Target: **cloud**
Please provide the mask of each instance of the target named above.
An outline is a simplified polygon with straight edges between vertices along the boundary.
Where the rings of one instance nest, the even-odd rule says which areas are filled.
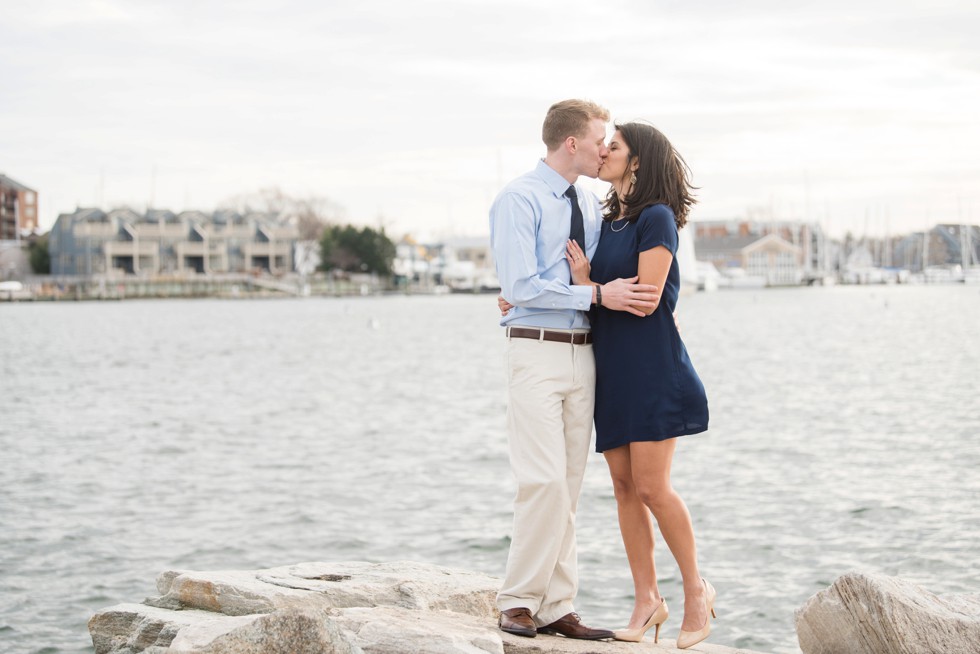
[[[934,220],[964,206],[980,213],[975,115],[980,115],[980,48],[974,43],[980,15],[971,3],[832,2],[802,6],[768,1],[687,3],[634,1],[542,3],[429,0],[412,4],[378,0],[348,5],[297,0],[274,5],[248,0],[230,8],[208,3],[40,0],[15,7],[19,20],[0,26],[0,55],[9,65],[0,95],[0,164],[6,173],[39,189],[43,222],[103,195],[107,204],[150,202],[174,208],[209,208],[229,196],[273,185],[300,194],[321,194],[345,205],[352,220],[374,222],[380,212],[401,231],[485,233],[487,206],[501,183],[531,167],[542,151],[539,124],[549,104],[564,97],[588,97],[607,105],[617,119],[647,118],[664,130],[686,156],[703,191],[696,218],[736,216],[748,206],[801,207],[806,194],[840,225],[863,220],[865,207],[887,205],[896,226],[921,227],[928,206]]]

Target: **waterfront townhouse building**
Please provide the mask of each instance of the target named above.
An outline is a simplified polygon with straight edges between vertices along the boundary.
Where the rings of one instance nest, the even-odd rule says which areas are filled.
[[[13,241],[19,240],[21,235],[29,234],[37,229],[38,223],[38,195],[36,191],[0,173],[0,241],[8,240]]]
[[[72,213],[60,215],[51,232],[49,243],[52,271],[56,275],[101,275],[124,274],[150,276],[264,272],[276,274],[293,271],[293,253],[298,237],[297,227],[282,223],[273,214],[257,213],[240,214],[232,211],[217,211],[210,214],[198,211],[187,211],[177,214],[167,210],[151,210],[141,213],[125,208],[109,211],[81,208]]]

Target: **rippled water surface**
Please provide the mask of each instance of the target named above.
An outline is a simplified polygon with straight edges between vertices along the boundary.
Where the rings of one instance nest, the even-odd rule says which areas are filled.
[[[85,621],[101,608],[155,594],[154,577],[164,569],[260,568],[314,560],[419,560],[502,575],[510,529],[513,486],[507,461],[502,339],[492,296],[449,296],[245,301],[178,301],[0,305],[0,652],[92,652]],[[709,394],[712,429],[679,443],[673,476],[694,517],[703,571],[719,591],[714,642],[773,652],[797,652],[792,613],[805,599],[851,569],[902,576],[939,593],[980,591],[980,331],[980,288],[950,287],[867,287],[724,292],[684,297],[679,305],[683,334]],[[601,455],[591,456],[578,519],[582,592],[576,606],[587,622],[616,628],[629,616],[632,585],[619,537],[611,488]],[[657,542],[662,591],[678,610],[683,606],[679,575],[666,547]],[[664,628],[672,638],[681,624],[679,612]]]

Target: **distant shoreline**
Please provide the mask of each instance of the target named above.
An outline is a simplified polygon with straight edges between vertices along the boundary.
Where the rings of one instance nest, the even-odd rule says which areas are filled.
[[[121,301],[135,299],[230,299],[338,298],[425,295],[498,295],[500,288],[455,288],[430,282],[393,283],[389,280],[366,274],[333,277],[325,275],[303,276],[292,274],[279,277],[244,274],[228,274],[190,277],[80,276],[70,277],[32,276],[21,282],[4,282],[5,286],[0,289],[0,303],[35,302]],[[980,279],[969,278],[962,280],[919,280],[896,283],[830,284],[829,287],[863,287],[874,288],[927,286],[932,287],[980,287]],[[827,288],[821,284],[809,285],[777,285],[771,286],[749,285],[708,289],[691,286],[685,294],[720,293],[782,290],[800,288]]]
[[[134,299],[260,299],[352,297],[370,297],[398,295],[498,294],[500,289],[477,289],[455,290],[443,285],[414,283],[397,285],[372,275],[353,275],[342,277],[329,277],[325,275],[310,277],[295,275],[279,277],[234,274],[194,277],[157,277],[153,278],[96,276],[90,277],[58,277],[36,276],[18,285],[17,291],[0,292],[0,301],[19,302],[31,302],[120,301]]]

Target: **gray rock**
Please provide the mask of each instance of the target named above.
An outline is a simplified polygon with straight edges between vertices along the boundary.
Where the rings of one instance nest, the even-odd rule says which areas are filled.
[[[127,654],[145,651],[153,647],[168,647],[181,630],[204,623],[213,623],[216,619],[215,614],[205,611],[188,610],[184,611],[171,611],[141,604],[121,604],[98,612],[89,621],[88,626],[96,653],[103,654],[110,652],[117,654]]]
[[[660,654],[760,654],[760,653],[711,643],[711,637],[687,650],[677,649],[675,640],[661,637],[658,643],[654,645],[652,635],[648,635],[642,643],[611,641],[588,641],[568,639],[558,636],[539,636],[530,639],[503,633],[504,654],[643,654],[649,652]],[[679,628],[679,622],[674,627]]]
[[[257,571],[222,571],[214,572],[168,571],[158,576],[157,584],[161,597],[148,599],[146,603],[163,608],[193,608],[231,615],[244,615],[270,612],[281,608],[314,606],[322,608],[393,606],[421,610],[448,610],[479,616],[495,616],[495,594],[500,581],[483,574],[412,562],[380,563],[346,562],[342,563],[308,563]]]
[[[290,608],[276,611],[272,614],[262,615],[244,625],[222,634],[202,647],[176,651],[173,645],[168,654],[175,654],[179,651],[198,654],[362,654],[363,650],[354,643],[351,635],[344,632],[325,612]],[[175,638],[174,646],[178,644]]]
[[[838,578],[831,587],[810,598],[796,613],[796,628],[801,650],[806,654],[907,654],[980,652],[980,594],[954,595],[941,598],[910,582],[897,578],[851,573]]]
[[[452,654],[456,653],[479,654],[501,654],[505,651],[500,632],[495,621],[445,610],[427,611],[410,610],[397,607],[376,607],[372,608],[350,608],[341,610],[336,622],[355,635],[355,640],[365,654],[388,654],[394,652],[402,654]]]
[[[377,564],[350,562],[346,563],[309,563],[258,571],[227,571],[209,572],[167,571],[157,578],[160,597],[149,599],[143,604],[123,604],[100,611],[88,622],[96,654],[392,654],[538,654],[545,652],[576,654],[637,654],[650,648],[652,644],[580,641],[548,636],[529,639],[502,633],[497,627],[495,596],[500,580],[482,574],[411,562]],[[737,654],[741,651],[702,642],[696,649],[702,653]],[[680,652],[672,648],[673,641],[662,640],[657,651]]]

